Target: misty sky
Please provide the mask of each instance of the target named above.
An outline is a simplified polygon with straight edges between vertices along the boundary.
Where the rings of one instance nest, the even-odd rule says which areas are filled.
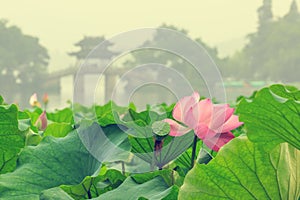
[[[97,0],[76,1],[72,0],[54,0],[48,1],[28,0],[25,1],[13,0],[6,1],[0,0],[0,19],[7,19],[11,24],[19,26],[25,34],[29,34],[40,38],[40,42],[48,49],[52,58],[52,63],[66,63],[65,59],[69,58],[64,53],[75,50],[73,44],[80,40],[84,35],[92,36],[103,35],[110,37],[117,34],[134,29],[145,27],[156,27],[164,23],[171,24],[188,30],[192,38],[201,37],[203,41],[210,45],[219,47],[223,54],[232,52],[234,48],[238,48],[240,42],[247,34],[255,31],[257,26],[257,15],[256,10],[262,4],[262,0],[250,0],[246,1],[236,0],[205,0],[178,1],[170,0],[159,1],[157,0],[148,1],[138,0],[130,0],[126,1],[108,0],[103,1]],[[273,13],[275,17],[279,17],[288,12],[290,4],[292,0],[273,0]]]

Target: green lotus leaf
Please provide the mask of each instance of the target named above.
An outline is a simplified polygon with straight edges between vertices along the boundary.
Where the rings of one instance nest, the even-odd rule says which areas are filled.
[[[278,144],[271,152],[265,150],[262,146],[252,143],[245,137],[240,137],[233,140],[221,149],[216,157],[208,165],[200,164],[196,164],[194,168],[187,174],[185,181],[179,192],[179,199],[189,200],[198,199],[298,199],[300,194],[300,151],[293,147],[287,143]]]
[[[67,184],[71,185],[80,183],[86,176],[94,174],[101,165],[86,149],[78,136],[77,132],[72,132],[63,138],[45,137],[38,146],[26,146],[19,157],[17,169],[13,172],[4,174],[0,176],[0,199],[9,199],[13,198],[26,199],[38,199],[38,198],[42,191],[57,187],[63,184]]]
[[[19,130],[18,119],[18,108],[14,105],[9,106],[1,105],[0,108],[0,174],[13,171],[14,170],[16,166],[16,162],[18,155],[20,151],[25,145],[25,137],[23,133]]]
[[[259,90],[251,100],[247,99],[244,99],[239,103],[237,111],[240,117],[240,121],[244,121],[248,138],[253,142],[262,144],[270,150],[279,143],[287,142],[298,149],[300,149],[300,102],[299,104],[300,96],[300,91],[295,89],[289,90],[289,87],[285,87],[281,85],[273,85],[273,86]]]
[[[99,196],[98,198],[95,198],[95,200],[113,200],[124,199],[128,200],[147,199],[159,199],[170,200],[175,199],[177,198],[177,194],[178,188],[177,186],[168,187],[167,185],[161,177],[157,177],[146,182],[141,184],[136,183],[131,177],[128,177],[119,187],[114,190],[111,191]]]

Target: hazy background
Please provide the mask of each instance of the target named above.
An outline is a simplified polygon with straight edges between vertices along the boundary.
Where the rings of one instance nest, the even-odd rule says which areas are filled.
[[[67,54],[79,50],[73,45],[86,36],[104,36],[108,38],[123,32],[139,28],[148,27],[158,27],[163,24],[172,25],[179,29],[184,29],[188,31],[188,36],[194,39],[198,38],[208,46],[218,51],[217,55],[219,59],[224,59],[233,56],[247,44],[247,35],[254,33],[258,30],[259,22],[257,10],[263,3],[263,1],[257,0],[246,1],[234,0],[219,1],[215,0],[205,1],[200,0],[184,1],[164,0],[166,1],[143,1],[139,0],[123,1],[110,0],[104,1],[93,0],[81,1],[73,1],[69,0],[61,1],[56,0],[48,1],[42,1],[32,0],[20,1],[14,0],[6,1],[0,0],[0,19],[4,19],[8,21],[6,26],[16,26],[20,28],[24,34],[39,38],[39,42],[48,52],[49,57],[47,71],[51,72],[63,69],[78,64],[78,59]],[[276,20],[281,18],[289,12],[292,0],[273,0],[272,5],[273,19]],[[64,89],[66,96],[63,98],[53,94],[53,99],[57,102],[56,106],[71,98],[72,94],[69,87]],[[18,97],[16,101],[24,105],[24,98]],[[71,77],[66,77],[64,81],[68,83],[72,82]],[[12,97],[8,97],[8,101],[13,101]],[[229,98],[234,99],[234,94]],[[104,102],[104,98],[100,101]]]
[[[234,0],[228,0],[224,1],[214,0],[207,1],[201,0],[177,1],[170,0],[158,1],[159,0],[149,1],[131,0],[127,1],[107,0],[103,1],[95,0],[78,1],[68,0],[61,1],[57,0],[47,1],[29,0],[24,1],[14,0],[6,1],[0,0],[0,17],[9,20],[9,24],[15,25],[21,28],[24,33],[38,37],[40,39],[40,43],[48,49],[51,59],[49,63],[49,71],[59,69],[61,65],[66,66],[74,61],[66,53],[74,50],[74,44],[81,39],[84,35],[90,36],[104,35],[108,37],[127,31],[134,29],[146,27],[157,27],[164,23],[171,24],[177,27],[183,28],[189,31],[189,35],[193,38],[198,37],[202,38],[208,45],[217,47],[222,56],[234,53],[238,49],[242,48],[246,35],[255,31],[258,25],[257,8],[262,5],[262,0],[250,0],[246,1]],[[292,0],[272,0],[274,17],[280,17],[288,12]]]

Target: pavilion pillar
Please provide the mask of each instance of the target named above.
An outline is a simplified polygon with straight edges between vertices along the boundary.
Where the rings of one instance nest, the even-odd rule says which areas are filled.
[[[106,103],[110,100],[112,99],[113,91],[114,91],[114,87],[116,86],[118,78],[118,75],[115,73],[106,73],[105,76],[105,103]]]
[[[74,90],[73,99],[74,103],[79,103],[84,105],[85,103],[85,89],[84,85],[85,85],[84,79],[84,75],[79,75],[81,74],[77,75],[76,74],[73,76],[74,84]]]

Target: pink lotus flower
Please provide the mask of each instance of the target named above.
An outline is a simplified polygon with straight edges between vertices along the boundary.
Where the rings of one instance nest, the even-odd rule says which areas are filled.
[[[38,129],[39,130],[44,131],[46,129],[47,125],[47,118],[46,111],[43,111],[43,112],[39,117],[36,122],[35,125]]]
[[[238,117],[239,116],[233,115],[234,109],[230,108],[228,104],[213,104],[210,99],[206,99],[199,102],[200,95],[195,91],[191,96],[183,97],[175,106],[173,112],[173,116],[175,120],[184,124],[184,126],[171,119],[165,119],[164,121],[170,124],[171,129],[169,135],[177,137],[186,134],[193,129],[198,138],[202,139],[206,146],[215,151],[219,151],[220,148],[234,138],[234,135],[230,131],[244,124],[243,122],[239,122]]]

